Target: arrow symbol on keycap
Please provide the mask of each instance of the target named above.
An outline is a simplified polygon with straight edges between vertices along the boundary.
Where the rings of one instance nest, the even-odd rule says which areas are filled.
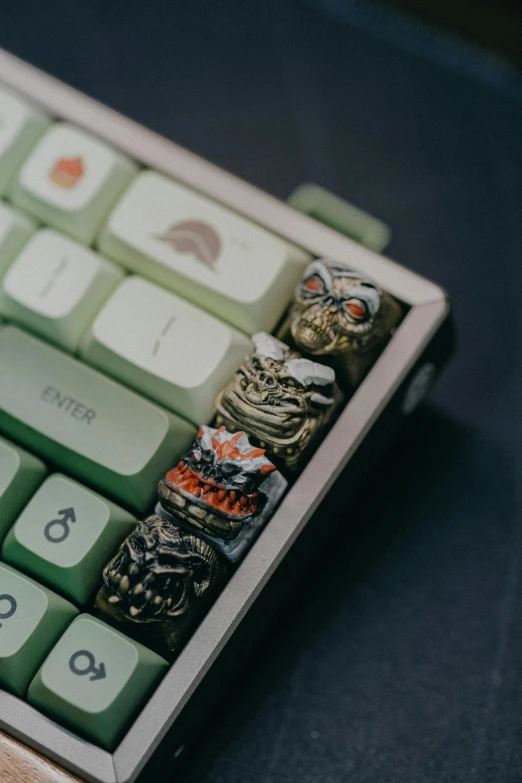
[[[93,681],[106,678],[106,673],[105,666],[101,662],[97,667],[94,655],[89,650],[79,650],[71,656],[69,663],[69,667],[74,674],[81,676],[92,674],[92,676],[88,680]],[[78,662],[79,660],[87,662],[87,666],[79,667]]]
[[[92,668],[93,676],[89,677],[90,681],[92,681],[106,678],[106,672],[104,664],[100,663],[98,667]]]
[[[56,544],[62,543],[69,535],[70,531],[69,524],[76,522],[76,516],[73,508],[68,508],[59,511],[60,518],[52,520],[45,526],[44,531],[45,538],[51,543]]]

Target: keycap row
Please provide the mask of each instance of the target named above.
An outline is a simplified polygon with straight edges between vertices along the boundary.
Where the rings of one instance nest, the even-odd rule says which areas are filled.
[[[103,746],[111,749],[168,664],[156,654],[88,615],[78,616],[78,609],[70,601],[85,605],[98,586],[102,564],[137,522],[130,514],[94,492],[59,474],[48,475],[42,462],[10,442],[0,439],[0,537],[3,541],[0,569],[0,685]]]
[[[76,352],[86,361],[197,424],[211,420],[215,397],[250,348],[250,343],[244,334],[190,303],[141,278],[125,277],[121,268],[78,243],[50,229],[38,230],[13,259],[13,251],[31,230],[23,216],[0,203],[0,260],[7,270],[0,282],[0,314],[67,351]]]
[[[248,333],[273,329],[282,315],[305,263],[310,259],[308,254],[211,200],[154,171],[138,171],[137,165],[104,142],[67,123],[55,122],[17,96],[0,87],[0,194],[9,197],[16,206],[37,220],[57,229],[84,244],[96,243],[103,254],[119,262],[128,269],[152,280],[193,302]]]

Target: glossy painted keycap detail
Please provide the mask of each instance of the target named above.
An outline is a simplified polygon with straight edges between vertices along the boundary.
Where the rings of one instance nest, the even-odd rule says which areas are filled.
[[[94,618],[86,614],[78,616],[55,646],[31,684],[28,695],[29,701],[61,722],[65,723],[103,747],[113,749],[125,728],[168,666],[167,662],[158,655]]]
[[[309,255],[211,200],[155,172],[148,171],[138,175],[115,208],[101,234],[99,241],[102,252],[144,277],[148,277],[250,334],[261,329],[271,330],[280,318],[289,300]]]
[[[5,193],[20,164],[49,124],[50,120],[44,113],[32,106],[22,98],[3,87],[0,87],[0,196]]]
[[[43,136],[22,167],[13,187],[12,197],[16,204],[43,221],[78,240],[87,244],[91,243],[103,220],[136,171],[136,165],[106,144],[74,126],[64,123],[55,123]]]
[[[123,277],[123,272],[112,263],[74,241],[50,229],[43,229],[34,235],[9,269],[0,284],[0,313],[50,341],[70,351],[75,351],[81,337],[112,290]]]
[[[0,540],[4,537],[22,509],[44,479],[46,474],[46,468],[43,462],[19,447],[5,440],[0,437]]]
[[[0,682],[2,686],[20,696],[25,696],[29,684],[44,659],[57,639],[79,611],[67,601],[31,579],[2,563],[0,567]]]
[[[147,509],[154,498],[156,482],[172,462],[173,455],[182,453],[193,439],[195,428],[182,419],[170,414],[67,355],[12,326],[0,326],[0,366],[2,370],[2,382],[0,386],[0,430],[79,478],[87,481],[106,494],[139,511]]]
[[[326,258],[314,260],[306,269],[302,279],[296,289],[288,320],[282,331],[285,340],[291,339],[300,351],[316,356],[335,367],[340,382],[349,387],[358,385],[392,335],[402,316],[401,306],[364,274],[340,262]]]
[[[137,277],[130,277],[123,282],[109,299],[95,320],[81,347],[81,356],[88,362],[197,424],[209,421],[213,416],[215,396],[250,349],[250,342],[243,334],[204,311],[149,282]]]
[[[331,422],[342,400],[342,396],[337,386],[335,371],[330,367],[303,357],[284,343],[266,333],[258,333],[252,337],[255,348],[251,355],[246,357],[232,379],[218,396],[216,403],[216,423],[225,426],[231,431],[245,430],[256,444],[267,450],[267,455],[283,470],[294,472],[302,466]]]
[[[273,514],[288,486],[287,481],[266,456],[264,449],[252,446],[245,432],[228,433],[224,427],[217,429],[203,425],[192,447],[159,483],[157,512],[173,523],[194,531],[231,562],[236,562],[245,554]]]
[[[2,557],[8,562],[53,586],[61,593],[81,604],[86,602],[101,580],[101,571],[107,559],[116,547],[136,524],[136,520],[128,513],[90,490],[59,474],[54,474],[47,479],[33,497],[7,536],[2,549]]]
[[[36,223],[18,211],[11,208],[5,204],[0,202],[0,279],[9,266],[31,235],[36,229]]]
[[[118,622],[147,624],[148,634],[159,636],[170,651],[178,652],[220,586],[225,572],[224,565],[214,549],[199,536],[157,515],[153,515],[141,522],[125,541],[104,570],[104,585],[98,594],[96,602],[97,607]]]

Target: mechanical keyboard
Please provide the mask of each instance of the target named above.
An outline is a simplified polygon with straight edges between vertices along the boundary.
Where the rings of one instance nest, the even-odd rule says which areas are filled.
[[[136,780],[151,763],[162,738],[169,758],[179,755],[192,730],[186,717],[229,652],[259,598],[303,531],[314,529],[312,515],[344,467],[355,464],[360,445],[382,420],[389,430],[420,402],[449,353],[447,299],[437,286],[206,163],[10,56],[0,51],[0,685],[0,727],[85,780],[112,783]]]

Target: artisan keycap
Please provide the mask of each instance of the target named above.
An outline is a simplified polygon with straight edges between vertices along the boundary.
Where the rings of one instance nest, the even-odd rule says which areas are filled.
[[[36,229],[36,225],[33,221],[17,211],[0,202],[0,280],[2,275],[22,248],[31,235]]]
[[[12,326],[0,326],[0,365],[2,372],[0,387],[0,431],[72,474],[94,486],[102,492],[141,512],[145,511],[153,500],[158,479],[194,439],[195,428],[182,419],[170,414],[69,356]]]
[[[77,614],[78,610],[66,600],[2,563],[0,567],[0,685],[20,696],[24,696],[30,683],[39,667],[49,652],[52,646]]]
[[[101,223],[136,171],[137,166],[112,148],[76,127],[65,123],[58,123],[51,126],[37,144],[23,165],[13,185],[12,196],[14,202],[44,222],[87,244],[91,243]]]
[[[70,351],[76,350],[79,340],[112,290],[123,277],[123,272],[112,263],[74,241],[50,229],[43,229],[35,234],[11,266],[0,284],[0,313]]]
[[[24,506],[44,479],[46,474],[46,468],[43,462],[24,450],[0,438],[0,540],[2,539]]]
[[[385,223],[369,214],[324,188],[313,183],[306,183],[297,187],[288,199],[288,203],[293,207],[328,226],[377,252],[382,252],[391,240],[391,230]]]
[[[28,696],[29,701],[61,722],[65,723],[107,749],[113,749],[124,730],[161,676],[166,672],[168,665],[163,658],[87,614],[82,614],[70,625],[46,660],[30,686]]]
[[[81,604],[85,603],[99,584],[103,567],[124,538],[137,525],[137,520],[127,512],[90,490],[59,474],[54,474],[47,479],[33,497],[7,536],[2,549],[3,559],[51,585],[61,593]]]
[[[42,112],[32,106],[20,97],[16,96],[4,87],[0,87],[0,195],[5,193],[16,171],[39,137],[43,133],[50,122],[49,118]]]
[[[293,289],[310,257],[303,251],[289,244],[220,205],[155,172],[148,171],[139,174],[115,208],[101,234],[99,241],[101,252],[119,261],[130,269],[161,284],[250,334],[275,327],[290,299]]]
[[[95,320],[81,348],[81,355],[87,361],[193,421],[197,425],[210,421],[214,412],[214,401],[218,392],[229,380],[244,357],[252,349],[249,340],[241,333],[202,310],[149,282],[137,277],[130,277],[125,280],[107,302]]]

